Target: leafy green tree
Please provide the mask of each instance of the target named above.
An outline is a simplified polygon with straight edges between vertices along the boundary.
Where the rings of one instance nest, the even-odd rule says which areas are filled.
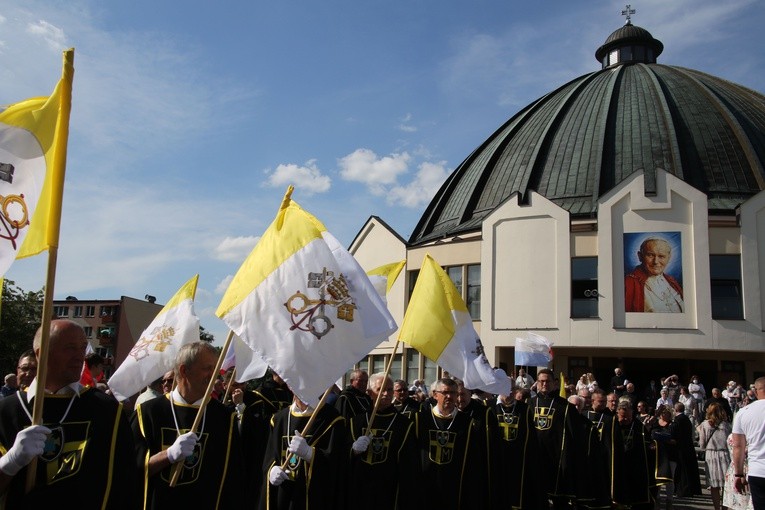
[[[42,289],[34,292],[28,292],[17,286],[14,281],[4,279],[2,290],[2,306],[0,316],[0,378],[8,373],[15,372],[18,359],[23,352],[31,348],[34,335],[41,322],[44,293]]]
[[[200,325],[200,340],[208,342],[208,343],[212,343],[214,340],[214,336],[211,332],[206,331],[204,327]]]

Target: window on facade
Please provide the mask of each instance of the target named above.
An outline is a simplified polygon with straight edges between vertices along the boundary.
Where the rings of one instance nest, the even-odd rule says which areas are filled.
[[[68,317],[69,313],[69,307],[67,306],[54,306],[53,309],[53,315],[57,317]]]
[[[391,364],[390,375],[393,380],[401,378],[402,374],[402,354],[398,353],[400,354],[396,354]]]
[[[419,270],[412,270],[414,271],[409,271],[408,290],[408,298],[411,298],[412,293],[414,289],[417,279],[419,275]]]
[[[114,311],[112,306],[101,306],[100,312],[100,316],[104,317],[105,316],[109,316],[113,315]]]
[[[471,317],[474,320],[480,320],[481,286],[481,267],[477,264],[467,266],[467,278],[466,303],[468,309]]]
[[[385,363],[388,356],[382,355],[375,355],[371,357],[370,369],[368,373],[370,375],[374,373],[383,372],[385,368]]]
[[[85,307],[85,316],[88,317],[94,317],[95,315],[95,306],[89,305]]]
[[[91,338],[93,334],[93,328],[90,326],[85,326],[83,327],[86,337],[87,338]]]
[[[572,258],[571,265],[572,282],[571,311],[571,316],[574,318],[598,317],[598,287],[597,264],[597,257],[578,257]]]
[[[419,354],[417,350],[412,348],[405,349],[406,363],[406,371],[405,378],[409,385],[411,386],[416,379],[418,379],[419,373]]]
[[[428,384],[428,391],[430,391],[430,385],[438,379],[438,368],[437,364],[426,357],[423,357],[423,363],[424,367],[423,374],[423,378],[427,386]]]
[[[569,357],[568,364],[568,373],[567,375],[569,383],[577,384],[576,383],[581,376],[581,375],[589,371],[588,368],[588,357]]]
[[[462,277],[463,267],[461,266],[455,266],[453,267],[448,267],[446,270],[447,274],[454,284],[459,294],[463,296],[463,275]]]
[[[82,317],[82,306],[74,306],[73,309],[73,317]]]
[[[713,319],[743,319],[743,303],[741,279],[741,266],[740,255],[710,255],[710,262],[712,314]]]

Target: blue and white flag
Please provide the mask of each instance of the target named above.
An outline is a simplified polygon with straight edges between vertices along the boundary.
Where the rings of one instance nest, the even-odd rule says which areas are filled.
[[[526,339],[520,338],[516,338],[515,349],[515,366],[546,366],[552,361],[553,357],[552,346],[554,344],[544,337],[528,332]]]

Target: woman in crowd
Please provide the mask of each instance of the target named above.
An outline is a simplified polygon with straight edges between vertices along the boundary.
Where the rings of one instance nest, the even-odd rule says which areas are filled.
[[[706,480],[711,492],[712,500],[715,510],[721,510],[721,489],[724,485],[726,472],[731,463],[730,454],[726,442],[732,430],[731,425],[726,419],[726,413],[718,403],[711,403],[707,409],[705,420],[698,426],[699,436],[699,446],[705,450]]]

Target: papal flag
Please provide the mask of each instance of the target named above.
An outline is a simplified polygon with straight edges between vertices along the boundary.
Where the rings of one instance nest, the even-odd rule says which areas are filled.
[[[396,330],[396,323],[361,267],[348,251],[329,233],[320,221],[291,200],[292,187],[290,185],[275,219],[246,259],[230,284],[215,314],[238,335],[285,381],[296,395],[307,404],[315,405],[324,391],[352,366]]]
[[[370,280],[380,296],[385,300],[388,292],[389,292],[404,267],[405,267],[406,261],[402,260],[403,261],[386,264],[375,268],[367,272]]]
[[[195,276],[185,283],[157,315],[151,323],[144,331],[124,361],[107,382],[117,400],[123,400],[132,396],[174,367],[176,356],[182,346],[200,340],[199,318],[195,315],[193,305],[199,274]]]
[[[492,367],[485,355],[482,343],[472,324],[472,320],[465,304],[451,279],[430,255],[426,254],[406,311],[402,327],[399,333],[399,339],[408,344],[455,376],[461,379],[467,389],[480,389],[489,393],[509,395],[511,387],[511,383],[504,370]]]
[[[59,231],[65,169],[73,72],[74,49],[64,51],[64,63],[62,77],[49,97],[36,97],[0,108],[0,277],[5,274],[15,259],[35,255],[51,247],[58,247]]]
[[[526,338],[516,337],[515,342],[515,366],[530,366],[545,367],[553,360],[552,342],[544,337],[527,331]]]

